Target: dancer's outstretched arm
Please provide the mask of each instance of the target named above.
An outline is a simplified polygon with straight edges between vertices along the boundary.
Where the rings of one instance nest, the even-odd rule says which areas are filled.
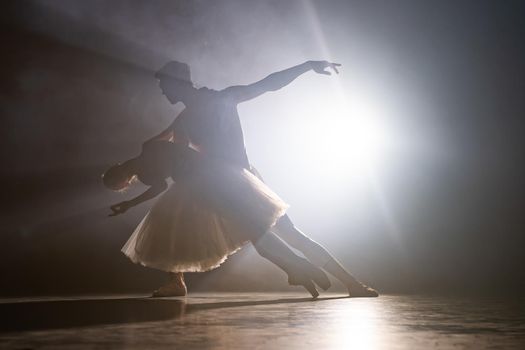
[[[128,201],[124,201],[116,204],[110,207],[113,212],[112,214],[109,214],[109,216],[113,216],[124,213],[130,208],[155,197],[167,189],[167,184],[165,180],[163,180],[153,185],[144,192],[138,196]]]
[[[326,69],[331,67],[337,74],[338,72],[337,67],[342,66],[339,64],[326,61],[308,61],[304,63],[272,74],[259,81],[249,85],[232,86],[223,90],[222,92],[226,93],[238,103],[252,99],[259,96],[264,93],[277,90],[289,84],[298,77],[308,71],[312,70],[320,74],[330,75],[331,73]]]

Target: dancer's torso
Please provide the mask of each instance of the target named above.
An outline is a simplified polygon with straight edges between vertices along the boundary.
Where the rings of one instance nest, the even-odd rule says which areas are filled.
[[[243,133],[237,109],[237,103],[223,92],[203,88],[198,90],[198,94],[197,102],[187,107],[179,117],[181,119],[179,124],[191,142],[195,145],[204,153],[210,157],[221,160],[229,164],[249,168],[249,163],[245,147]]]

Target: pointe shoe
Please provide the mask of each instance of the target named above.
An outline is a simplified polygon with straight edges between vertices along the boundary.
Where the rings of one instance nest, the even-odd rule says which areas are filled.
[[[320,269],[313,265],[308,261],[304,259],[301,259],[299,264],[296,266],[295,271],[288,274],[288,281],[290,285],[300,285],[304,287],[311,294],[313,298],[317,298],[319,294],[314,285],[312,281],[314,282],[324,290],[327,290],[331,285],[330,281],[326,274]]]
[[[185,296],[187,293],[187,289],[185,284],[175,283],[170,283],[166,285],[159,288],[152,293],[152,297],[164,297]]]
[[[350,297],[378,297],[379,295],[377,291],[365,285],[361,284],[357,286],[347,287],[348,291]]]
[[[317,291],[313,282],[305,277],[289,276],[288,281],[289,285],[300,285],[304,287],[312,296],[314,299],[318,297],[319,296],[319,292]]]
[[[304,276],[306,280],[311,280],[324,290],[326,290],[331,286],[331,282],[325,272],[308,261],[308,260],[300,258],[299,263],[296,267],[297,275],[300,276]]]

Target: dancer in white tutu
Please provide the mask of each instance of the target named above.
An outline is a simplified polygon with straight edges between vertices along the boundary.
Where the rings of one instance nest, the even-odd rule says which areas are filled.
[[[121,190],[129,186],[135,178],[149,186],[147,191],[135,198],[112,206],[113,215],[122,214],[132,207],[163,193],[136,229],[122,249],[123,253],[135,263],[173,273],[173,279],[167,290],[160,290],[156,295],[186,295],[186,289],[182,273],[207,271],[215,268],[248,241],[257,242],[285,212],[287,205],[261,181],[246,169],[209,158],[183,144],[177,144],[167,141],[151,141],[145,143],[141,154],[137,157],[112,167],[103,176],[104,185],[114,190]],[[311,280],[327,290],[329,281],[322,271],[297,256],[284,246],[277,245],[277,251],[263,255],[278,265],[288,274],[290,284],[303,285],[315,298],[318,294]],[[166,181],[169,177],[175,182],[169,187]]]
[[[195,88],[191,80],[190,68],[187,64],[171,60],[155,74],[163,93],[171,103],[183,102],[186,107],[170,126],[153,139],[189,140],[200,151],[211,157],[232,165],[243,167],[260,177],[256,170],[249,163],[239,116],[237,110],[237,104],[250,100],[270,91],[275,91],[287,85],[301,75],[309,71],[313,71],[319,74],[330,75],[330,69],[336,72],[340,64],[323,61],[309,61],[281,71],[273,73],[261,80],[247,85],[231,86],[219,91],[206,88]],[[253,245],[261,255],[270,256],[272,261],[280,266],[279,260],[288,253],[282,246],[281,238],[292,247],[300,251],[312,264],[323,269],[338,279],[347,289],[351,297],[376,297],[378,293],[360,282],[345,269],[323,246],[309,238],[295,226],[286,213],[277,222],[275,226]]]

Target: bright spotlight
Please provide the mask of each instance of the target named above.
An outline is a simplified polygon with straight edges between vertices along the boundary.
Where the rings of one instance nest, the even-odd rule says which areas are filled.
[[[375,106],[363,99],[354,98],[348,101],[341,101],[324,106],[323,115],[312,118],[307,131],[309,139],[315,141],[308,144],[307,149],[309,153],[318,163],[319,167],[330,173],[335,172],[346,175],[362,175],[379,165],[390,142],[389,137],[380,112]]]

